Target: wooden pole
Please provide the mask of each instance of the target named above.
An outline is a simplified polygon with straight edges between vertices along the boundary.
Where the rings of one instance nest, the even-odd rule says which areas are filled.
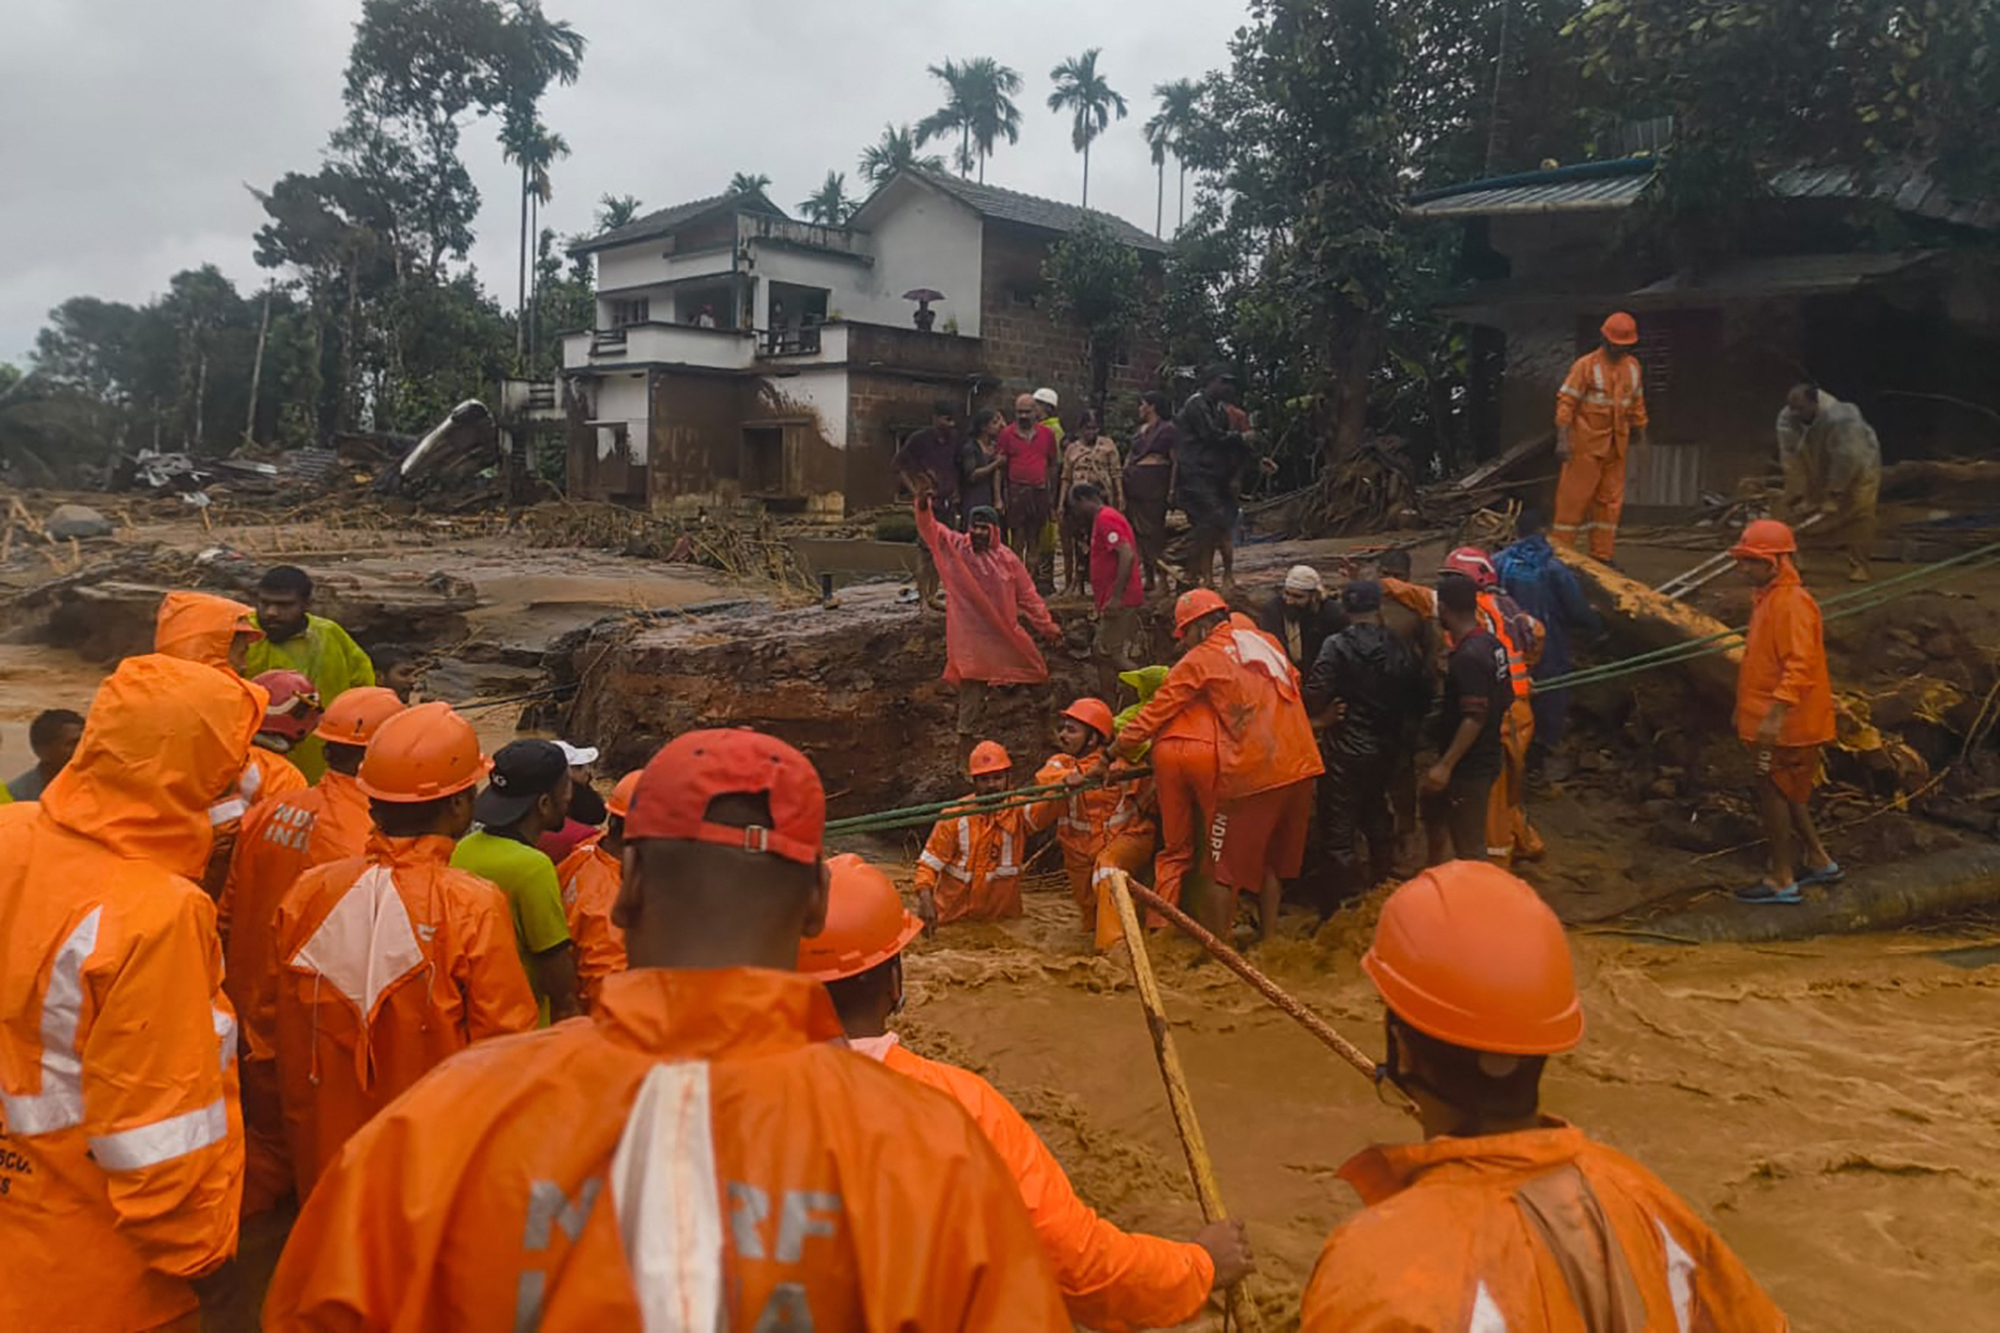
[[[1204,1218],[1211,1223],[1228,1217],[1171,1033],[1130,890],[1134,887],[1123,872],[1114,872],[1109,878],[1110,893],[1123,925],[1134,977],[1170,1104]],[[1227,1290],[1227,1313],[1245,1333],[1262,1333],[1262,1319],[1244,1281]]]
[[[1297,1022],[1359,1072],[1374,1082],[1376,1065],[1360,1050],[1301,1002],[1289,995],[1236,951],[1175,906],[1146,887],[1126,880],[1130,893],[1202,945],[1205,950],[1257,990],[1260,995]],[[1396,1105],[1414,1118],[1419,1114],[1413,1104],[1398,1090]]]

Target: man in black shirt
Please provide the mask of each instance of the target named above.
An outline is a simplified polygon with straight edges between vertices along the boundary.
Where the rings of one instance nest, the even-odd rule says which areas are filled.
[[[1295,667],[1303,674],[1311,672],[1325,642],[1349,623],[1338,599],[1327,595],[1320,575],[1311,566],[1295,564],[1286,575],[1280,590],[1260,606],[1255,617],[1258,627],[1278,641]]]
[[[1513,695],[1505,648],[1497,638],[1479,626],[1476,585],[1463,575],[1447,574],[1438,584],[1439,618],[1451,647],[1434,739],[1440,758],[1421,778],[1422,811],[1429,842],[1429,862],[1487,859],[1485,825],[1489,791],[1503,769],[1502,728]]]
[[[1348,583],[1340,599],[1349,624],[1324,641],[1304,686],[1306,710],[1317,718],[1331,710],[1323,732],[1322,751],[1327,770],[1319,785],[1321,829],[1335,878],[1333,891],[1343,900],[1391,877],[1395,868],[1396,826],[1389,800],[1391,772],[1406,751],[1409,731],[1422,720],[1433,694],[1433,673],[1383,622],[1381,585],[1371,580]],[[1359,838],[1367,840],[1367,880],[1360,879]]]

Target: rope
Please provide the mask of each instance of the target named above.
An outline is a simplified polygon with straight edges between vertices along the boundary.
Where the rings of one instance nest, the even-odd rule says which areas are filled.
[[[1070,794],[1103,786],[1113,780],[1107,775],[1089,779],[1078,785],[1034,785],[1004,792],[961,797],[941,802],[892,809],[827,821],[826,835],[886,831],[929,824],[944,816],[983,814],[1061,799]],[[1114,781],[1121,783],[1149,776],[1152,770],[1143,768],[1118,772]]]

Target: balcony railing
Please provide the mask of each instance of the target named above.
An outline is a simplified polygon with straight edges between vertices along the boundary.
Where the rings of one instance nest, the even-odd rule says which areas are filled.
[[[747,331],[650,322],[613,329],[582,331],[564,337],[564,367],[570,371],[632,363],[661,364],[683,364],[719,369],[748,369],[755,357],[756,338]]]

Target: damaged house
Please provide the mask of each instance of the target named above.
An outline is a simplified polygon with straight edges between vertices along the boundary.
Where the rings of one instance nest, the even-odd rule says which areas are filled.
[[[964,416],[1045,383],[1065,394],[1065,406],[1082,403],[1087,366],[1082,331],[1055,323],[1041,304],[1043,263],[1052,245],[1092,216],[1141,253],[1155,281],[1166,245],[1118,218],[953,177],[906,170],[885,183],[840,227],[793,220],[759,191],[725,195],[662,209],[575,246],[597,262],[596,327],[562,334],[569,493],[667,512],[758,502],[767,509],[837,518],[895,499],[891,457],[907,434],[929,425],[934,401],[951,401]],[[1136,337],[1119,355],[1112,391],[1131,395],[1153,385],[1160,350]]]
[[[1639,156],[1470,182],[1418,194],[1407,205],[1413,219],[1456,222],[1463,230],[1462,269],[1470,280],[1445,311],[1471,328],[1474,422],[1481,457],[1550,433],[1556,391],[1573,357],[1595,345],[1599,323],[1613,309],[1629,310],[1638,320],[1654,446],[1635,455],[1628,483],[1629,504],[1694,505],[1704,492],[1732,495],[1739,479],[1775,463],[1773,423],[1789,386],[1807,377],[1861,407],[1881,437],[1886,462],[1990,448],[2000,350],[2000,273],[1990,245],[2000,229],[2000,202],[1954,200],[1919,172],[1895,172],[1865,179],[1843,168],[1779,171],[1729,242],[1732,257],[1697,268],[1678,265],[1634,225],[1660,171],[1657,157]]]

